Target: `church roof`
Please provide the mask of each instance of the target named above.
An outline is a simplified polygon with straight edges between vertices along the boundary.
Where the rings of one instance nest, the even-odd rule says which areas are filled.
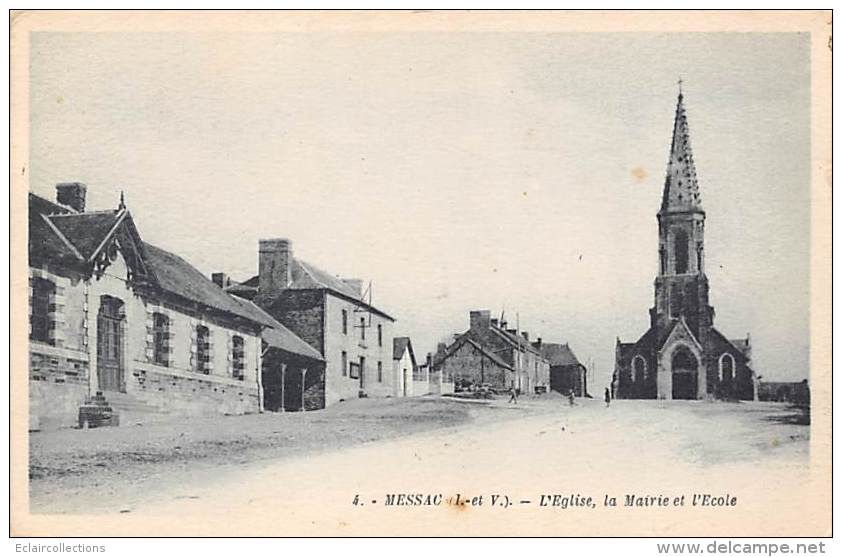
[[[679,93],[675,116],[674,127],[660,213],[692,211],[702,211],[700,192],[690,143],[689,128],[684,103],[683,94]]]

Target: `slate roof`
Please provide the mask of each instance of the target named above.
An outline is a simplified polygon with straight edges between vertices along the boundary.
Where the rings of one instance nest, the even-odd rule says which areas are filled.
[[[95,212],[72,214],[55,215],[48,217],[50,221],[59,231],[78,251],[84,259],[88,260],[93,256],[109,234],[126,215],[126,211],[105,211],[101,212]]]
[[[151,273],[151,282],[153,287],[208,308],[246,319],[264,328],[263,338],[269,345],[291,353],[322,361],[322,356],[313,348],[251,302],[239,299],[226,293],[201,272],[180,256],[138,239],[144,263]],[[127,210],[73,213],[62,207],[38,196],[29,194],[30,259],[35,255],[53,262],[65,260],[78,264],[88,261],[95,255],[98,248],[121,226],[131,226],[132,233],[137,234]]]
[[[433,367],[438,368],[442,363],[456,352],[464,343],[468,343],[489,359],[499,366],[509,370],[513,370],[512,366],[503,360],[497,355],[466,335],[462,335],[453,343],[447,349],[444,354],[439,354],[434,357]]]
[[[661,213],[681,211],[702,211],[701,199],[689,136],[689,130],[683,98],[683,94],[679,94],[676,111],[670,154],[662,200]]]
[[[405,353],[409,350],[410,357],[413,367],[417,367],[417,363],[410,337],[395,337],[393,340],[393,359],[398,360],[402,359]]]
[[[568,344],[542,343],[540,347],[541,355],[547,359],[551,367],[559,366],[582,365],[570,348]]]
[[[390,320],[394,321],[393,317],[362,300],[361,295],[339,278],[311,264],[293,257],[291,271],[291,281],[287,289],[309,290],[318,289],[328,290],[340,296],[355,302]],[[233,284],[225,290],[238,293],[242,292],[247,293],[256,292],[259,285],[259,276],[256,275],[243,282]]]

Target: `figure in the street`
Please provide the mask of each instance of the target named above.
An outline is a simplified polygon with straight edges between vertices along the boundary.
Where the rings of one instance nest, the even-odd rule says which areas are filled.
[[[570,391],[569,389],[567,396],[570,407],[575,405],[575,397],[572,389]]]
[[[611,394],[608,387],[606,387],[604,393],[604,399],[606,407],[606,408],[610,406],[611,398]]]
[[[517,404],[518,395],[517,390],[514,385],[512,385],[510,391],[510,398],[508,402]]]

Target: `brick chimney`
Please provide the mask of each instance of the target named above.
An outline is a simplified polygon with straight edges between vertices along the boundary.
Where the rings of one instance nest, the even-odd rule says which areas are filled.
[[[230,286],[231,281],[227,274],[220,272],[216,272],[211,275],[212,281],[218,286],[223,289]]]
[[[288,287],[291,282],[292,252],[291,242],[287,239],[276,238],[259,240],[259,276],[258,293],[262,296],[273,295]]]
[[[536,341],[535,341],[532,343],[535,348],[540,349],[542,346],[542,339],[541,337],[537,337]]]
[[[470,312],[470,329],[475,330],[487,329],[490,327],[491,319],[489,310],[475,310]]]
[[[522,331],[521,333],[524,339],[528,342],[529,340],[529,335],[527,331]]]
[[[80,213],[85,211],[86,189],[86,184],[75,182],[69,183],[58,183],[56,186],[56,202],[70,208]]]

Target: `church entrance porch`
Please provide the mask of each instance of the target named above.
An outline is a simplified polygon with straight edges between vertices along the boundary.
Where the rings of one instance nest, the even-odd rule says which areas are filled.
[[[672,399],[696,399],[698,390],[698,362],[694,355],[688,350],[684,348],[679,348],[672,357],[671,367],[672,373]]]

